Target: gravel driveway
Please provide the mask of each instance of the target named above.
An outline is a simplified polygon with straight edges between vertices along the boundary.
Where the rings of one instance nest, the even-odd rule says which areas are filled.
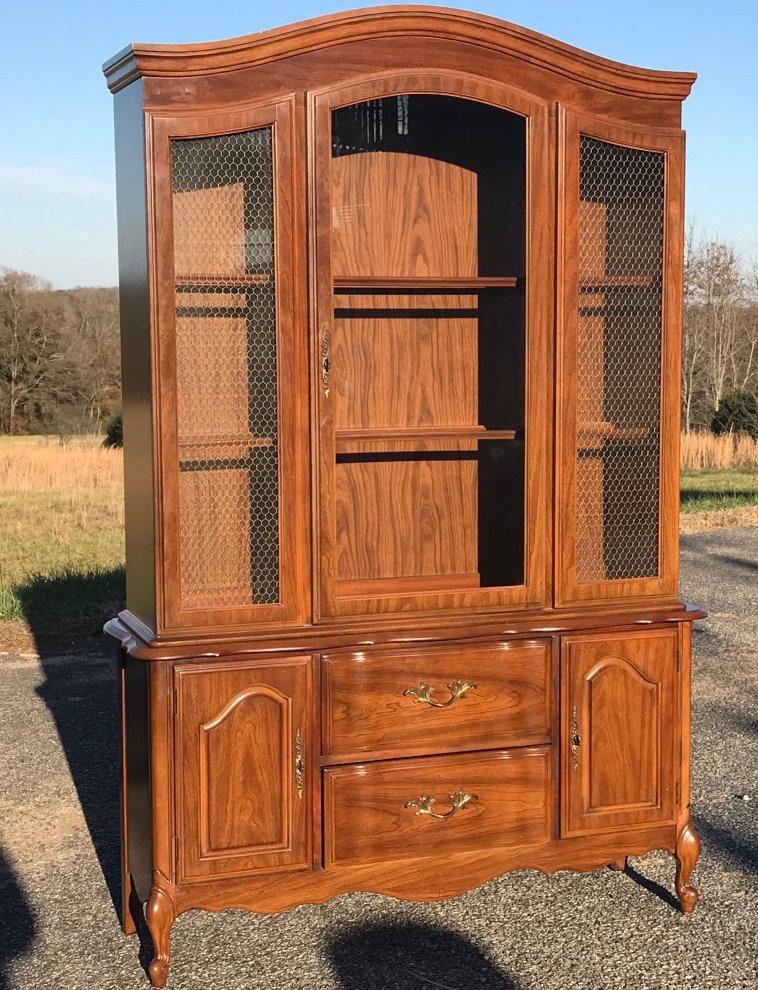
[[[556,874],[514,873],[449,902],[420,906],[371,895],[344,895],[323,906],[306,906],[276,918],[231,911],[213,915],[197,911],[180,917],[174,927],[171,987],[235,990],[478,990],[604,988],[752,988],[758,983],[758,529],[743,528],[682,537],[684,598],[707,607],[711,617],[695,629],[693,803],[704,851],[695,878],[703,897],[693,916],[683,917],[672,904],[673,858],[660,853],[633,860],[629,873]],[[117,707],[113,664],[99,643],[99,651],[78,659],[0,655],[0,990],[46,988],[123,990],[148,986],[142,966],[150,958],[146,934],[127,939],[120,933],[112,899],[118,897]]]

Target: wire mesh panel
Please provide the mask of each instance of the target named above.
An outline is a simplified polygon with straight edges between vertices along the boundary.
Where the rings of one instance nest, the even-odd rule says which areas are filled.
[[[279,489],[272,129],[267,127],[236,134],[173,141],[172,170],[176,323],[177,419],[179,456],[180,607],[190,609],[270,604],[279,602]]]
[[[577,363],[576,581],[586,583],[617,579],[657,577],[659,568],[660,418],[664,193],[665,154],[619,146],[584,135],[580,137],[579,291]]]

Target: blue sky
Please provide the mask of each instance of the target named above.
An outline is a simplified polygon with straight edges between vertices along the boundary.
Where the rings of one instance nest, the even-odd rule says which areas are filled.
[[[0,90],[3,94],[0,151],[0,265],[24,269],[49,279],[58,287],[115,284],[117,277],[111,97],[101,74],[101,62],[132,41],[181,43],[230,37],[362,4],[282,0],[253,3],[236,0],[135,0],[119,5],[72,0],[40,2],[5,4],[3,16],[3,57],[0,61]],[[687,211],[706,230],[730,240],[746,254],[758,258],[758,7],[754,2],[715,3],[711,0],[637,0],[629,2],[515,0],[505,3],[478,1],[463,6],[506,19],[607,57],[645,67],[696,70],[700,77],[683,111],[688,137]]]

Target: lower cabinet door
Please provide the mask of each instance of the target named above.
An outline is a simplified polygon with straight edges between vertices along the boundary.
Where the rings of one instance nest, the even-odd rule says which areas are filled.
[[[260,665],[244,660],[178,664],[174,669],[176,694],[175,751],[179,875],[183,881],[310,865],[310,813],[312,785],[309,760],[312,753],[312,657],[302,656]]]
[[[679,720],[677,697],[678,633],[675,628],[630,633],[617,637],[599,634],[568,636],[562,640],[562,769],[563,791],[561,832],[567,836],[648,824],[674,822],[675,786],[679,774],[676,760]]]
[[[432,856],[444,867],[444,857],[455,853],[541,843],[549,839],[552,777],[550,748],[546,746],[461,755],[387,761],[327,768],[324,772],[324,826],[326,864]]]

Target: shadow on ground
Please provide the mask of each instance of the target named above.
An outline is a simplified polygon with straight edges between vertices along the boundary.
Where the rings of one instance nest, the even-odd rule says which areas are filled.
[[[25,955],[30,949],[35,939],[37,931],[37,923],[34,913],[2,848],[0,848],[0,933],[0,990],[9,990],[8,969],[13,960]]]
[[[102,635],[102,624],[123,608],[124,584],[123,568],[87,574],[73,574],[56,578],[38,577],[15,589],[34,639],[45,680],[36,690],[53,716],[94,848],[116,911],[120,912],[119,805],[118,772],[119,763],[118,694],[115,654]]]
[[[350,928],[329,943],[327,950],[332,967],[344,990],[386,990],[390,987],[400,990],[427,990],[431,987],[444,990],[519,990],[519,986],[510,976],[494,965],[474,943],[459,933],[437,927],[408,922],[395,925],[358,925]]]

